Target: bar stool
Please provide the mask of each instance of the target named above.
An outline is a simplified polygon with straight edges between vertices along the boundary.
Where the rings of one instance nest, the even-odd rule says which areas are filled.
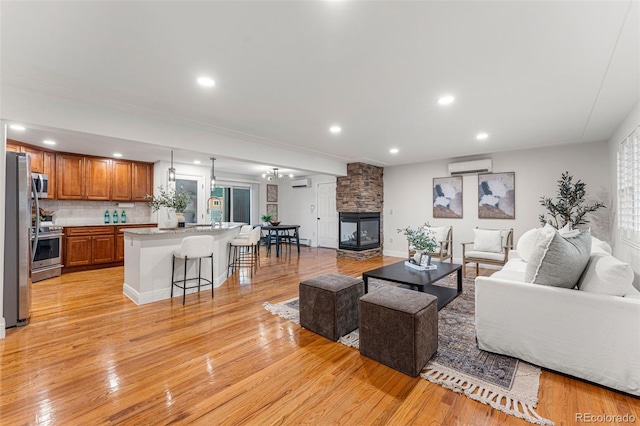
[[[236,268],[247,266],[251,267],[251,278],[253,275],[253,271],[259,267],[259,245],[261,233],[261,228],[256,226],[250,233],[248,239],[244,238],[236,238],[230,242],[228,269],[228,276],[235,271]]]
[[[183,288],[183,306],[185,303],[186,293],[186,289],[197,288],[199,293],[201,285],[211,285],[212,299],[214,295],[213,276],[213,256],[214,238],[211,236],[190,236],[183,239],[180,248],[175,250],[173,254],[172,271],[172,278],[171,297],[173,297],[173,287]],[[202,258],[210,258],[211,262],[211,281],[201,277],[201,264]],[[187,278],[187,264],[188,260],[194,260],[198,259],[198,277]],[[184,259],[184,277],[180,280],[175,280],[175,264],[176,258],[180,259]],[[187,286],[187,282],[198,280],[198,285]]]

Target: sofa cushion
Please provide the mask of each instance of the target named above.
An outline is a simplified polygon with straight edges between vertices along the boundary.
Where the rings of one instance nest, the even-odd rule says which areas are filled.
[[[476,229],[477,228],[473,230],[474,232],[474,241],[473,245],[474,251],[485,252],[502,253],[502,234],[501,230]]]
[[[597,238],[593,237],[592,238],[592,254],[596,251],[608,254],[612,254],[612,250],[610,245],[607,243]]]
[[[472,258],[499,261],[503,261],[505,257],[504,253],[499,253],[480,251],[472,250],[474,251],[465,251],[465,258],[469,259]]]
[[[524,233],[520,238],[517,243],[517,250],[519,257],[527,263],[534,249],[536,240],[542,228],[534,228]]]
[[[616,296],[623,296],[633,288],[633,284],[634,274],[632,268],[627,264],[610,255],[597,253],[591,255],[588,263],[578,283],[578,288],[583,291]]]
[[[567,288],[572,288],[576,286],[589,260],[591,244],[591,237],[588,229],[582,232],[578,236],[571,238],[564,238],[558,232],[545,230],[545,225],[539,236],[539,241],[536,245],[528,263],[525,274],[525,282]]]

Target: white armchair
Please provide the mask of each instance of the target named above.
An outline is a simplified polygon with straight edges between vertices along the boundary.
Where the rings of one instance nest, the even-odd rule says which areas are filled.
[[[438,248],[436,251],[428,253],[432,256],[432,258],[442,262],[448,259],[453,263],[453,247],[452,226],[438,227],[424,226],[424,232],[431,232],[435,237]],[[415,254],[415,251],[409,243],[408,250],[409,259]]]
[[[476,263],[476,277],[479,272],[479,264],[487,264],[504,266],[509,257],[509,250],[513,248],[513,229],[488,229],[474,228],[474,242],[462,243],[463,271],[463,276],[466,276],[465,268],[467,263]],[[466,246],[473,245],[470,249]]]

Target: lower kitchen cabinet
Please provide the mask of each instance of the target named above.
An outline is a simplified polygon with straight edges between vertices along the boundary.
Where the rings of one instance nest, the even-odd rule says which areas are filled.
[[[69,272],[123,265],[124,257],[124,235],[121,230],[128,228],[155,227],[157,224],[129,224],[125,225],[113,225],[78,227],[65,227],[64,252],[64,267],[63,272]]]

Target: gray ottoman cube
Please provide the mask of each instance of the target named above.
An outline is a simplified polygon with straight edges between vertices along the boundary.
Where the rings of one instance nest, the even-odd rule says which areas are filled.
[[[391,286],[384,286],[379,289],[364,295],[359,302],[360,312],[359,349],[361,354],[394,369],[413,377],[417,376],[428,361],[437,352],[438,342],[438,325],[437,296]]]
[[[327,274],[302,281],[299,285],[299,301],[300,325],[305,328],[331,340],[335,341],[359,327],[358,305],[358,300],[364,293],[364,285],[363,280],[337,274]]]

